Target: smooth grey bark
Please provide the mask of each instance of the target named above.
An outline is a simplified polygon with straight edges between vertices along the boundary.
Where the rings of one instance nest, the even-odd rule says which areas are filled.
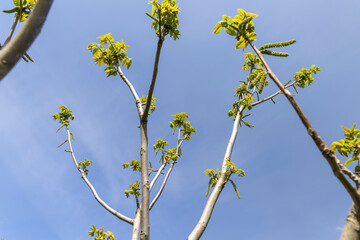
[[[77,161],[72,147],[71,140],[71,135],[68,126],[66,126],[67,136],[67,140],[72,158],[74,163],[76,167],[80,173],[82,178],[88,186],[93,194],[95,199],[99,202],[101,206],[102,206],[109,212],[121,220],[130,224],[134,224],[134,220],[118,212],[112,208],[101,199],[97,193],[97,192],[93,186],[87,178],[85,173],[80,167]]]
[[[138,208],[136,212],[136,217],[135,215],[133,226],[133,230],[131,240],[138,240],[140,227],[140,208]]]
[[[340,238],[340,240],[360,240],[360,219],[358,211],[356,211],[354,203],[351,206],[346,222],[341,235]]]
[[[242,105],[239,110],[234,121],[233,128],[230,139],[228,143],[224,158],[222,165],[221,174],[214,188],[209,197],[199,221],[193,230],[188,237],[187,240],[196,240],[200,239],[206,228],[210,219],[217,200],[221,193],[225,185],[225,174],[228,168],[225,166],[226,162],[231,160],[231,156],[234,144],[237,136],[239,125],[241,119],[242,111],[244,110],[244,106]]]
[[[147,122],[141,121],[140,129],[141,137],[141,148],[140,152],[141,166],[141,173],[142,193],[140,213],[140,224],[141,228],[140,239],[143,240],[148,240],[150,237],[150,227],[149,216],[150,188],[148,172],[148,147],[147,126]]]
[[[152,79],[150,85],[147,97],[146,105],[143,113],[140,119],[141,147],[140,153],[141,163],[141,173],[142,189],[142,193],[140,213],[140,223],[141,227],[140,238],[142,240],[150,240],[150,226],[149,213],[150,193],[150,189],[148,165],[148,144],[147,129],[148,117],[152,98],[157,76],[158,71],[158,67],[162,45],[164,40],[161,34],[158,41],[155,59]],[[161,33],[161,27],[160,30]]]
[[[38,0],[29,17],[20,30],[13,39],[4,46],[0,51],[0,80],[2,80],[7,74],[15,65],[18,61],[26,52],[31,45],[39,34],[42,28],[52,4],[54,0]]]

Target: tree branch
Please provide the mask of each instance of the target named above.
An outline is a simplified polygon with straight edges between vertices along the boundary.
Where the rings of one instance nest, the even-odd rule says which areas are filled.
[[[133,225],[133,228],[131,240],[138,240],[140,227],[140,208],[138,208],[136,212],[136,214]]]
[[[280,91],[279,91],[268,97],[262,100],[258,101],[254,103],[252,103],[252,107],[256,106],[257,105],[267,101],[282,93],[281,89]],[[294,85],[297,82],[294,82],[290,84],[285,87],[285,89],[286,89]]]
[[[140,119],[143,114],[143,110],[141,101],[135,89],[128,79],[126,77],[122,71],[122,70],[119,64],[117,62],[116,67],[117,65],[117,70],[119,74],[119,75],[125,83],[129,88],[135,100],[136,105]]]
[[[17,14],[15,18],[14,19],[13,25],[12,26],[10,30],[6,40],[5,41],[3,45],[3,47],[10,41],[15,30],[18,22],[21,15],[22,14]]]
[[[162,171],[165,167],[167,164],[165,160],[164,162],[160,168],[157,172],[157,173],[151,182],[150,187],[150,191],[151,191],[153,187],[160,175]]]
[[[340,161],[336,158],[335,154],[330,150],[326,144],[315,130],[293,97],[289,90],[286,89],[277,77],[273,72],[265,60],[262,54],[246,36],[243,36],[253,49],[260,59],[265,67],[267,72],[270,77],[278,87],[285,95],[305,127],[308,133],[313,140],[316,145],[323,156],[328,162],[334,174],[342,184],[350,195],[357,207],[360,207],[360,194],[357,193],[356,189],[348,180],[344,175],[342,170],[339,164]]]
[[[161,35],[162,35],[160,32],[160,36],[158,41],[156,54],[154,66],[152,80],[149,89],[147,97],[147,100],[145,108],[144,113],[142,116],[141,122],[142,121],[147,121],[149,109],[150,109],[151,101],[152,98],[155,85],[158,71],[158,65],[160,57],[161,50],[163,42],[164,41]]]
[[[167,173],[160,188],[158,192],[151,203],[149,207],[149,210],[151,210],[153,206],[156,202],[162,193],[165,186],[169,177],[176,162],[176,161],[173,160]],[[180,147],[184,140],[181,140],[180,142],[181,132],[180,128],[179,127],[178,135],[177,146],[176,150],[176,154],[179,154],[179,151]]]
[[[123,215],[112,208],[108,205],[100,198],[95,189],[88,179],[87,178],[84,171],[79,167],[78,163],[74,154],[73,149],[71,143],[71,135],[67,125],[66,127],[68,139],[67,137],[71,155],[75,165],[78,170],[81,173],[81,177],[85,182],[88,186],[92,192],[95,198],[100,204],[102,206],[108,211],[115,216],[121,220],[130,224],[134,224],[134,220],[128,217]]]
[[[211,217],[211,215],[217,201],[217,200],[225,185],[226,179],[225,174],[228,168],[225,166],[226,162],[231,160],[231,155],[238,131],[239,125],[241,118],[242,113],[245,108],[243,105],[241,105],[234,121],[233,128],[230,139],[228,143],[222,165],[221,174],[205,206],[201,217],[197,224],[187,239],[190,240],[199,240],[206,228]]]
[[[163,189],[164,189],[170,174],[171,174],[173,168],[176,162],[174,161],[173,161],[170,166],[162,184],[158,192],[149,206],[149,209],[150,211],[160,196],[163,191]]]
[[[15,37],[7,44],[0,51],[0,80],[2,80],[5,76],[15,65],[22,56],[23,56],[39,34],[48,14],[48,13],[53,2],[53,0],[38,0],[29,17],[23,26]]]

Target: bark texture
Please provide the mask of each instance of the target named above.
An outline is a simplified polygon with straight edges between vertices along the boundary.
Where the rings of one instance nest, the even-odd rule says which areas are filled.
[[[358,211],[357,212],[354,204],[354,202],[351,206],[346,222],[344,228],[340,237],[340,240],[360,240],[360,219]]]

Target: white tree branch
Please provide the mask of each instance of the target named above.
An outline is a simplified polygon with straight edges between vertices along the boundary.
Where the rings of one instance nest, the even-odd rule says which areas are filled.
[[[245,108],[243,105],[241,105],[234,121],[233,128],[230,139],[228,143],[227,147],[223,161],[221,170],[221,174],[212,192],[211,193],[205,206],[201,217],[197,224],[187,239],[190,240],[197,240],[201,237],[207,226],[216,203],[219,196],[223,189],[225,185],[225,174],[228,168],[225,166],[226,162],[231,160],[231,156],[233,148],[237,135],[242,113]]]
[[[160,175],[162,171],[165,167],[167,164],[165,160],[164,162],[160,168],[157,172],[155,176],[151,182],[150,187],[150,191],[151,191],[153,187]]]
[[[133,225],[133,228],[131,240],[138,240],[139,236],[140,226],[140,208],[138,208],[136,212],[136,214]]]
[[[165,177],[161,187],[160,188],[158,192],[149,206],[149,210],[151,210],[154,205],[159,198],[164,189],[170,174],[171,174],[172,171],[175,163],[177,162],[173,161],[171,164]]]
[[[161,186],[158,192],[149,206],[149,210],[151,210],[154,205],[159,198],[162,193],[164,189],[168,179],[171,173],[176,162],[177,161],[172,161],[172,162],[165,177]],[[184,140],[180,140],[181,135],[181,131],[179,127],[178,132],[178,137],[176,150],[176,154],[179,154],[179,150]]]
[[[102,206],[108,211],[115,216],[121,220],[130,224],[134,224],[134,220],[118,212],[105,203],[99,196],[93,186],[87,178],[84,171],[79,166],[75,156],[73,150],[71,143],[71,135],[67,125],[66,127],[67,133],[67,138],[70,150],[71,155],[75,165],[78,170],[81,174],[81,178],[83,179],[90,189],[93,194],[95,198],[100,204]]]
[[[53,2],[53,0],[38,0],[31,13],[29,17],[20,30],[13,39],[4,46],[0,51],[0,80],[4,78],[7,73],[11,70],[22,56],[23,56],[39,34],[48,14],[48,13]]]
[[[141,118],[143,114],[143,109],[141,101],[135,89],[131,83],[126,77],[122,71],[122,70],[119,64],[117,64],[117,70],[119,74],[119,75],[125,83],[129,88],[135,100],[136,105],[140,119],[142,119]]]

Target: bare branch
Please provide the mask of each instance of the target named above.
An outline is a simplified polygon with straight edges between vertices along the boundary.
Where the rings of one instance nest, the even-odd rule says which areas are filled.
[[[171,173],[176,162],[174,159],[170,166],[161,186],[158,192],[151,203],[149,207],[149,210],[151,210],[153,206],[156,202],[162,193],[164,189],[168,179]],[[176,150],[176,154],[180,153],[179,152],[180,147],[184,140],[181,140],[180,142],[181,132],[180,128],[179,127],[178,135],[177,146]]]
[[[201,237],[207,226],[218,198],[224,187],[226,182],[225,174],[228,168],[225,166],[226,162],[231,160],[231,155],[238,131],[239,125],[241,118],[242,113],[245,108],[243,105],[241,105],[234,121],[233,128],[231,135],[225,154],[222,165],[221,174],[205,206],[201,217],[197,224],[187,239],[190,240],[197,240]]]
[[[176,162],[174,161],[173,161],[170,166],[162,184],[162,185],[159,190],[158,192],[149,206],[149,209],[150,211],[160,196],[163,191],[163,189],[164,189],[170,174],[171,174],[171,173]]]
[[[13,25],[12,26],[10,30],[6,40],[5,41],[3,45],[3,47],[10,41],[15,30],[18,22],[20,18],[21,14],[17,14],[15,18],[14,19]]]
[[[48,14],[48,13],[53,2],[53,0],[38,0],[29,17],[15,37],[5,46],[0,50],[0,80],[4,78],[7,73],[11,70],[22,56],[23,56],[39,34]]]
[[[157,50],[156,53],[154,66],[152,80],[149,88],[147,100],[145,108],[144,113],[141,120],[143,121],[147,121],[148,113],[150,109],[151,101],[153,94],[154,89],[158,71],[158,65],[160,57],[161,50],[163,42],[164,41],[161,35],[162,35],[160,30],[160,35],[157,46]]]
[[[134,220],[128,217],[123,215],[112,208],[108,205],[100,198],[95,189],[88,179],[87,178],[84,171],[79,166],[75,156],[73,150],[71,143],[71,135],[67,125],[66,127],[67,129],[68,142],[70,150],[71,155],[73,160],[76,167],[79,171],[81,173],[81,177],[85,182],[88,186],[92,192],[95,198],[100,204],[102,206],[108,211],[115,216],[121,220],[130,224],[134,224]]]
[[[119,74],[119,75],[125,83],[129,88],[135,100],[136,105],[139,115],[140,119],[143,114],[143,110],[141,101],[135,89],[128,79],[126,77],[122,71],[122,70],[119,64],[117,62],[117,70]]]
[[[167,164],[165,160],[164,162],[160,168],[157,172],[157,173],[151,182],[150,187],[150,191],[151,191],[153,187],[160,175],[162,171],[165,167]]]
[[[339,161],[336,157],[334,153],[330,150],[326,144],[315,130],[293,97],[289,90],[288,91],[273,72],[265,60],[262,54],[246,36],[243,36],[253,49],[260,59],[265,67],[267,72],[270,77],[278,87],[285,95],[305,127],[308,133],[324,157],[328,162],[334,174],[342,184],[350,195],[356,206],[360,208],[360,194],[357,193],[356,189],[348,180],[343,173],[342,169],[340,168]]]
[[[140,208],[138,208],[136,212],[136,214],[133,225],[133,228],[131,240],[138,240],[140,227]]]
[[[357,186],[360,186],[360,178],[347,168],[346,168],[338,158],[336,158],[336,161],[339,166],[339,167],[344,174],[348,175],[348,177],[354,181],[354,184],[355,182]]]
[[[252,107],[256,106],[257,105],[267,101],[282,93],[281,89],[280,91],[279,91],[268,97],[262,100],[258,101],[254,103],[252,103]],[[294,85],[297,82],[294,82],[290,84],[285,87],[285,89],[286,89]]]

